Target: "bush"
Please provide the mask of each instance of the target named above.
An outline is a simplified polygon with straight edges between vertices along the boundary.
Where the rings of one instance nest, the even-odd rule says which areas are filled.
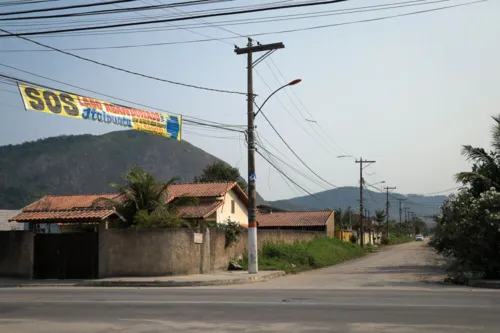
[[[481,193],[478,198],[468,189],[463,189],[456,195],[451,196],[443,205],[440,215],[436,217],[436,225],[431,245],[440,253],[448,257],[455,259],[459,268],[456,273],[480,272],[487,278],[496,278],[500,277],[500,232],[500,193],[493,188],[488,191]]]
[[[383,239],[382,237],[381,244],[384,245],[389,245],[390,243],[390,242],[389,238],[385,237]]]
[[[353,259],[364,255],[365,251],[357,244],[346,243],[334,238],[320,237],[311,241],[303,242],[299,242],[292,244],[266,243],[263,248],[259,253],[259,267],[264,270],[283,270],[289,273],[295,273],[306,270],[315,269],[332,265],[351,259]],[[247,264],[244,261],[243,265]]]
[[[223,223],[213,224],[207,225],[210,227],[214,227],[224,232],[225,234],[225,246],[226,248],[231,247],[234,242],[238,241],[239,238],[243,231],[243,229],[240,224],[239,222],[235,222],[228,219],[227,221]]]

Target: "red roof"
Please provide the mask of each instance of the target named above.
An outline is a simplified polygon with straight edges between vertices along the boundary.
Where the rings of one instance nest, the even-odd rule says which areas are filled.
[[[82,209],[86,209],[91,208],[94,201],[102,197],[112,199],[117,197],[117,194],[94,194],[90,195],[79,195],[57,196],[50,195],[46,196],[39,200],[29,205],[22,209],[23,212],[32,211],[54,211],[63,210]]]
[[[207,197],[221,197],[227,194],[230,190],[234,190],[241,200],[246,204],[248,200],[248,196],[239,186],[236,182],[216,182],[211,183],[189,183],[175,184],[171,185],[168,189],[168,198],[167,203],[177,198],[185,196],[188,197],[206,198]]]
[[[102,205],[96,206],[92,204],[99,198],[106,198],[120,200],[118,194],[93,194],[90,195],[47,196],[29,205],[22,209],[21,213],[13,217],[9,221],[27,222],[34,221],[38,222],[42,220],[48,221],[56,220],[73,221],[78,220],[93,221],[105,218],[115,211]],[[216,198],[225,196],[230,190],[234,190],[239,197],[246,205],[248,198],[246,194],[239,186],[236,182],[221,182],[217,183],[196,183],[172,184],[168,189],[168,202],[180,197]],[[201,203],[196,206],[186,206],[179,209],[180,215],[186,218],[205,218],[212,214],[218,208],[224,203],[220,200],[216,200],[208,203]]]
[[[40,222],[44,221],[73,222],[77,221],[82,222],[97,222],[117,213],[112,209],[83,209],[81,210],[69,210],[47,211],[41,211],[37,212],[33,211],[27,212],[22,212],[9,220],[13,221],[24,222]]]
[[[220,200],[212,202],[206,203],[201,203],[195,206],[188,206],[180,207],[177,211],[180,216],[184,218],[197,218],[202,219],[208,217],[216,211],[219,207],[223,205],[224,202]]]
[[[257,213],[257,217],[258,227],[308,227],[325,226],[329,218],[334,212],[329,210],[327,211],[294,212],[284,212],[262,213]]]

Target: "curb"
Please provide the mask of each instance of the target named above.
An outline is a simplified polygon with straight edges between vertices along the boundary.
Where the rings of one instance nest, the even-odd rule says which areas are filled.
[[[120,281],[122,280],[114,281],[86,281],[75,284],[75,286],[84,287],[189,287],[212,286],[228,285],[249,283],[264,282],[268,280],[286,275],[284,271],[275,272],[261,276],[252,276],[244,278],[204,281],[176,281],[172,280],[168,281]]]
[[[496,280],[497,281],[485,280],[480,280],[472,279],[468,281],[467,285],[473,287],[479,288],[496,289],[500,289],[500,281]]]
[[[153,281],[125,281],[121,280],[113,281],[98,281],[92,280],[72,283],[50,284],[45,284],[41,283],[35,284],[31,284],[27,283],[23,284],[18,284],[0,285],[0,288],[24,288],[47,287],[190,287],[213,286],[228,285],[252,283],[263,282],[286,275],[284,271],[275,272],[260,276],[250,276],[242,278],[217,280],[197,281],[177,281],[173,280],[167,281],[161,281],[157,280]]]

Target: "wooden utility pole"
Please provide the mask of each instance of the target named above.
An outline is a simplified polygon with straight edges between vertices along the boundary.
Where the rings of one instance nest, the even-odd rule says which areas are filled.
[[[253,107],[254,105],[253,80],[253,68],[265,58],[278,49],[284,48],[284,43],[276,43],[264,45],[259,44],[253,45],[253,40],[249,37],[247,47],[243,48],[234,48],[237,55],[247,54],[247,119],[248,125],[247,129],[248,151],[248,240],[248,269],[250,274],[254,274],[258,273],[257,240],[256,201],[256,181],[255,152],[254,119],[255,115]],[[253,63],[253,53],[268,51]]]
[[[383,189],[386,189],[386,231],[387,239],[389,236],[389,229],[390,211],[389,192],[389,190],[396,189],[396,187],[390,187],[388,186]]]
[[[398,198],[397,200],[399,201],[399,220],[400,226],[402,229],[402,218],[403,206],[403,202],[407,200],[407,199]]]
[[[360,159],[355,161],[355,163],[359,163],[360,165],[360,181],[359,179],[360,187],[360,235],[360,244],[362,248],[364,245],[364,215],[363,208],[364,210],[363,201],[363,187],[364,183],[363,174],[363,164],[366,164],[365,167],[373,163],[376,163],[376,161],[363,160],[361,156]]]

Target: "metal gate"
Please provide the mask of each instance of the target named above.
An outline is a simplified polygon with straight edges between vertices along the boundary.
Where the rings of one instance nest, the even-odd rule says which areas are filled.
[[[40,234],[35,234],[34,241],[34,279],[86,279],[97,278],[98,274],[98,233],[94,232],[80,232],[78,233]]]

